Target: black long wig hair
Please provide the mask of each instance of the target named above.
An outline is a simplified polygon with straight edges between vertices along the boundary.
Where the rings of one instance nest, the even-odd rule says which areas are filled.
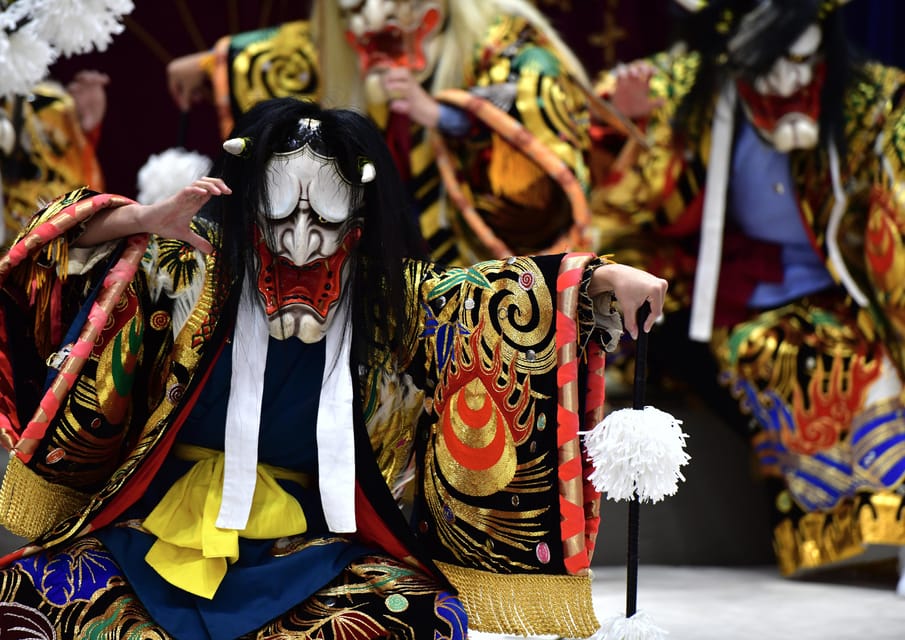
[[[821,52],[827,71],[822,89],[819,121],[821,146],[827,145],[831,137],[842,152],[844,145],[844,102],[846,91],[858,77],[864,60],[845,34],[843,10],[829,6],[826,0],[711,0],[699,12],[677,11],[675,22],[675,38],[700,55],[700,65],[694,85],[677,108],[674,125],[678,138],[683,141],[697,140],[709,125],[709,108],[716,93],[729,76],[741,77],[749,81],[767,72],[778,58],[782,56],[810,24],[818,24],[822,30]]]
[[[246,150],[239,157],[225,152],[213,163],[212,175],[221,177],[232,190],[231,196],[212,199],[204,213],[219,224],[222,231],[219,250],[231,277],[240,282],[243,275],[248,273],[256,281],[259,260],[253,241],[255,224],[266,234],[269,226],[266,216],[270,204],[265,170],[275,153],[290,151],[299,145],[299,122],[305,118],[319,121],[316,144],[318,152],[334,159],[339,173],[353,187],[352,214],[362,228],[361,239],[349,258],[349,279],[345,286],[346,295],[352,295],[353,348],[360,357],[374,341],[393,351],[399,350],[406,306],[403,266],[406,258],[425,259],[425,245],[415,222],[406,192],[381,133],[367,117],[355,111],[344,109],[325,109],[314,103],[291,98],[277,98],[257,104],[237,121],[229,138],[247,138]],[[364,162],[372,162],[377,172],[373,181],[361,183],[361,168]]]

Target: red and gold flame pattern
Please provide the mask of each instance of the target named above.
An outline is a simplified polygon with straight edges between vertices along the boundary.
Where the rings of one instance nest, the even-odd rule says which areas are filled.
[[[469,495],[489,495],[505,488],[514,476],[516,468],[515,447],[524,444],[534,422],[534,411],[531,401],[530,378],[526,378],[524,385],[519,385],[516,376],[505,373],[499,344],[494,348],[489,363],[476,356],[474,345],[483,337],[484,318],[470,336],[457,336],[454,348],[455,356],[437,388],[434,405],[440,419],[437,446],[438,463],[444,476],[451,479],[454,488]]]
[[[869,386],[880,374],[879,362],[875,360],[869,362],[861,355],[856,354],[847,359],[837,354],[833,356],[830,371],[826,373],[823,359],[818,359],[805,395],[797,381],[793,386],[793,396],[792,401],[795,429],[786,422],[782,429],[782,441],[792,452],[811,455],[836,445],[843,434],[847,432],[855,415],[864,408],[864,400]],[[844,371],[847,363],[848,371]]]
[[[537,571],[561,563],[557,502],[556,351],[554,314],[548,312],[554,303],[557,258],[549,258],[549,272],[544,271],[542,259],[512,258],[506,261],[491,261],[466,269],[449,269],[425,280],[421,291],[435,315],[431,318],[437,327],[453,325],[457,330],[426,333],[425,352],[429,368],[436,371],[437,384],[430,402],[431,424],[424,448],[422,497],[428,517],[423,524],[431,534],[427,544],[443,547],[444,561],[489,570]],[[448,357],[438,358],[440,339],[452,340]]]

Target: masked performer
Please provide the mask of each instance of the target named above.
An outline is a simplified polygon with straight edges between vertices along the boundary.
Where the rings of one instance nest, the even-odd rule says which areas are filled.
[[[233,117],[268,96],[291,95],[319,100],[329,106],[351,106],[367,112],[383,131],[408,187],[413,208],[434,258],[450,265],[519,253],[541,253],[590,246],[586,233],[589,213],[585,196],[589,185],[585,154],[589,146],[587,80],[581,65],[536,8],[522,0],[411,0],[407,2],[326,0],[316,2],[311,20],[221,39],[211,52],[177,59],[168,68],[171,93],[181,108],[187,109],[209,79],[226,135]]]
[[[78,190],[42,210],[0,265],[3,282],[2,398],[5,439],[14,452],[0,495],[3,523],[34,541],[5,559],[0,584],[0,611],[63,637],[87,637],[102,629],[106,637],[205,638],[321,637],[326,638],[465,638],[466,625],[503,632],[591,635],[595,629],[588,570],[596,529],[597,497],[588,486],[577,429],[601,418],[603,345],[619,338],[622,326],[606,302],[612,290],[624,311],[628,333],[649,330],[665,296],[665,281],[633,268],[578,254],[494,261],[446,270],[416,259],[421,241],[402,201],[400,180],[378,130],[362,115],[285,98],[260,103],[240,121],[213,173],[154,206]],[[632,318],[647,299],[654,312],[640,329]]]
[[[862,554],[885,545],[905,545],[903,482],[905,475],[905,423],[902,400],[905,323],[901,193],[905,74],[897,69],[856,61],[844,37],[840,3],[828,1],[730,1],[682,2],[685,52],[665,54],[631,67],[603,82],[617,104],[634,105],[651,145],[596,191],[595,214],[612,222],[603,246],[620,253],[620,259],[656,270],[673,281],[667,312],[689,310],[691,339],[709,343],[724,382],[750,421],[753,446],[775,495],[774,547],[785,575],[871,557]],[[642,80],[645,96],[631,95]]]

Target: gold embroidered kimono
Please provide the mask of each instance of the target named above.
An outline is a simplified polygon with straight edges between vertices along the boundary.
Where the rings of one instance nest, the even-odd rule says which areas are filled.
[[[596,260],[590,253],[488,262],[445,270],[419,261],[404,264],[411,320],[405,331],[406,361],[390,361],[375,348],[367,362],[352,363],[358,386],[355,411],[358,536],[429,572],[438,568],[461,592],[473,628],[497,632],[586,636],[596,631],[588,572],[598,524],[598,496],[583,478],[588,475],[577,431],[601,419],[603,358],[585,288]],[[232,326],[239,288],[224,279],[216,251],[204,257],[183,242],[136,236],[96,250],[74,249],[67,242],[79,225],[99,210],[128,202],[115,196],[77,192],[55,202],[34,219],[23,239],[0,262],[4,296],[0,372],[0,412],[6,445],[36,438],[34,452],[12,458],[0,495],[0,517],[5,527],[34,540],[5,561],[72,544],[80,537],[112,523],[140,495],[171,446]],[[216,246],[217,225],[199,220],[197,230]],[[414,476],[407,503],[412,515],[408,523],[396,503]]]
[[[782,572],[789,574],[857,557],[871,545],[905,545],[904,486],[905,475],[905,426],[901,389],[905,359],[905,249],[902,238],[905,206],[899,186],[905,174],[902,155],[905,148],[905,73],[871,63],[845,99],[845,142],[839,170],[844,199],[835,198],[826,148],[792,152],[789,159],[795,199],[806,235],[838,286],[770,310],[746,309],[747,295],[739,306],[738,291],[764,281],[763,271],[777,268],[779,253],[747,236],[724,234],[712,348],[723,383],[731,391],[749,425],[753,446],[770,486],[779,485],[775,495],[774,546]],[[651,149],[640,152],[632,164],[595,188],[592,203],[595,224],[602,237],[601,252],[617,251],[621,261],[655,272],[670,281],[666,312],[688,311],[696,271],[707,166],[711,156],[711,131],[689,142],[683,153],[674,148],[670,120],[694,81],[698,61],[694,54],[675,57],[661,55],[652,60],[658,69],[650,82],[652,95],[665,101],[644,124]],[[871,400],[869,390],[884,384],[901,390],[879,403]],[[687,377],[687,363],[676,363]],[[847,273],[854,287],[841,279]]]

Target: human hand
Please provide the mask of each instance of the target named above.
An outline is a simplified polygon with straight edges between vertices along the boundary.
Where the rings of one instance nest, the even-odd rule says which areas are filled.
[[[75,246],[82,247],[96,246],[105,242],[141,233],[152,233],[165,238],[185,241],[203,253],[210,253],[213,249],[209,242],[192,231],[190,225],[195,214],[214,196],[231,194],[231,189],[219,178],[201,177],[168,198],[151,204],[133,203],[101,212],[90,219],[83,232],[75,242]]]
[[[656,71],[655,67],[646,60],[639,60],[626,65],[619,65],[612,72],[615,79],[615,85],[612,91],[607,97],[612,106],[625,116],[632,119],[641,119],[647,117],[656,109],[663,105],[664,101],[662,98],[650,98],[650,79]]]
[[[208,254],[213,249],[210,243],[192,230],[190,224],[197,212],[214,196],[233,193],[221,178],[201,177],[172,196],[158,203],[147,205],[138,205],[142,207],[137,213],[137,225],[146,231],[167,238],[185,241],[203,253]]]
[[[413,121],[425,127],[431,128],[436,127],[439,117],[439,104],[427,92],[414,76],[408,67],[391,67],[382,72],[380,78],[382,87],[389,100],[389,107],[391,111],[406,115]]]
[[[173,59],[166,67],[168,88],[171,97],[181,111],[186,112],[190,110],[193,105],[200,103],[209,98],[210,92],[207,75],[201,63],[207,52],[198,52]]]
[[[110,79],[108,75],[94,70],[84,70],[78,72],[67,86],[67,90],[73,99],[82,129],[85,133],[93,131],[102,123],[107,106],[106,87],[109,83]]]
[[[640,307],[646,302],[650,303],[651,312],[648,316],[642,329],[645,333],[650,331],[656,321],[662,314],[665,297],[668,285],[667,281],[642,270],[629,266],[613,263],[599,266],[592,275],[588,293],[593,297],[607,291],[613,292],[622,312],[625,329],[634,340],[638,338],[637,313]]]

